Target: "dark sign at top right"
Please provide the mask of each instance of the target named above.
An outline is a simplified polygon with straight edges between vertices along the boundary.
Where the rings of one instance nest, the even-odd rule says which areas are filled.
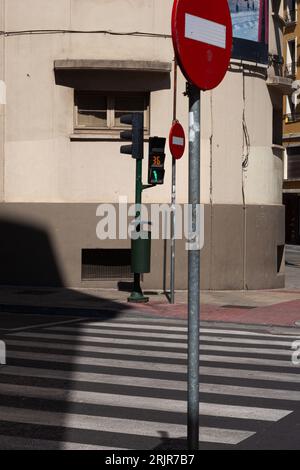
[[[268,39],[269,35],[268,20],[269,22],[268,0],[228,0],[232,20],[233,38],[233,44],[232,57],[237,59],[246,60],[258,63],[268,63]]]

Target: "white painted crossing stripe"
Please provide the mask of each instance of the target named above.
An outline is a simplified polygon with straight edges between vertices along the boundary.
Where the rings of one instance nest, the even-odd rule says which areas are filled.
[[[200,367],[200,375],[223,377],[251,379],[267,381],[287,382],[300,383],[300,374],[286,373],[278,372],[274,372],[255,370],[235,369],[212,367]]]
[[[141,370],[169,372],[178,373],[187,373],[187,368],[185,365],[169,364],[134,361],[126,360],[106,359],[83,357],[77,357],[70,355],[52,354],[42,353],[40,352],[34,353],[7,351],[7,359],[12,358],[26,360],[44,361],[51,362],[68,363],[72,366],[77,365],[99,366],[108,367],[125,368]]]
[[[253,436],[255,432],[244,431],[240,431],[227,429],[223,429],[208,427],[200,428],[200,442],[206,442],[220,444],[236,445],[245,440]]]
[[[126,321],[127,322],[120,322],[114,321],[106,322],[83,322],[78,329],[81,330],[81,326],[86,327],[95,327],[95,330],[99,329],[100,331],[102,326],[116,328],[138,329],[151,330],[156,330],[160,332],[164,331],[183,332],[183,333],[187,332],[187,327],[183,326],[161,325],[151,325],[145,324],[141,321],[140,323],[134,323]],[[200,333],[210,333],[239,336],[263,337],[276,339],[280,338],[282,339],[299,338],[300,340],[300,335],[292,336],[282,335],[265,333],[242,330],[216,329],[215,328],[200,328]]]
[[[143,321],[137,323],[137,320],[130,319],[130,322],[127,318],[125,322],[120,322],[116,321],[110,322],[83,322],[82,326],[87,327],[98,327],[100,330],[102,325],[106,327],[109,326],[116,328],[127,328],[134,329],[157,330],[161,332],[164,330],[169,331],[180,332],[187,333],[187,327],[183,326],[161,325],[144,324]],[[223,334],[227,336],[248,336],[260,338],[261,337],[277,339],[300,339],[300,336],[294,335],[286,335],[266,333],[256,332],[244,330],[236,330],[209,328],[204,328],[200,327],[200,332],[203,336],[203,333],[208,333]],[[80,328],[76,328],[76,330],[81,330],[81,324]],[[77,322],[82,320],[76,320]],[[52,329],[51,327],[46,329]]]
[[[84,351],[88,352],[116,354],[133,355],[180,359],[187,359],[187,352],[172,352],[160,350],[142,349],[117,348],[117,347],[112,348],[97,346],[87,346],[80,344],[68,344],[56,341],[53,343],[49,342],[21,340],[17,339],[13,340],[9,339],[5,341],[7,345],[18,346],[37,347],[54,349],[69,350],[76,352]],[[291,357],[291,350],[262,348],[251,348],[235,347],[200,344],[201,351],[222,352],[224,353],[229,352],[237,352],[240,354],[245,354],[249,353],[258,354],[262,356],[267,355],[286,356]],[[221,360],[222,356],[218,356]]]
[[[187,390],[186,381],[179,381],[141,377],[135,377],[97,373],[92,373],[73,371],[69,373],[65,371],[46,369],[25,367],[5,366],[5,374],[15,376],[21,376],[33,378],[62,379],[60,380],[68,381],[96,383],[121,385],[126,386],[152,388],[174,390]]]
[[[170,439],[186,437],[186,426],[159,422],[145,421],[96,416],[73,414],[69,414],[54,412],[48,412],[40,410],[34,411],[35,410],[20,409],[5,407],[0,407],[0,420],[18,423],[24,423],[49,426],[60,426],[64,428],[72,428],[84,430],[90,430],[114,433],[119,433],[127,435],[136,435],[161,439],[161,432],[167,433]],[[253,435],[254,432],[221,429],[217,428],[200,428],[199,429],[201,441],[232,444],[236,444]]]
[[[266,388],[246,387],[237,386],[229,385],[213,384],[201,383],[199,388],[201,393],[205,393],[221,395],[226,395],[242,397],[264,398],[266,399],[290,401],[300,401],[300,392],[297,390],[292,390],[270,389]]]
[[[33,378],[58,379],[66,381],[79,382],[98,383],[134,387],[137,389],[138,387],[147,388],[186,391],[187,386],[185,381],[176,381],[160,379],[155,379],[144,377],[131,377],[119,375],[100,374],[74,371],[69,375],[64,371],[23,367],[5,366],[5,374],[13,376],[21,376]],[[300,401],[300,392],[292,390],[268,389],[264,388],[246,387],[218,384],[211,384],[201,382],[199,388],[202,393],[214,393],[218,394],[257,397],[291,401]],[[262,378],[259,375],[258,380]],[[288,380],[290,383],[294,380]],[[277,375],[274,379],[276,381]]]
[[[87,404],[110,406],[114,407],[118,406],[128,408],[180,413],[186,414],[186,401],[165,399],[141,396],[120,395],[109,393],[90,392],[73,390],[63,390],[55,388],[48,388],[28,386],[22,386],[11,384],[0,384],[0,393],[9,396],[28,397],[49,400],[58,400],[76,403]],[[200,403],[199,408],[199,414],[204,415],[252,420],[278,421],[292,412],[287,410],[252,407],[218,404],[214,403]]]
[[[173,136],[172,141],[173,145],[182,146],[184,146],[184,138],[180,137]]]
[[[186,373],[187,369],[186,365],[157,363],[129,360],[122,360],[110,358],[78,357],[68,355],[44,353],[40,352],[34,353],[35,352],[26,353],[28,352],[9,351],[7,354],[7,358],[12,358],[26,360],[30,360],[52,362],[57,362],[75,365],[91,365],[96,366],[135,369],[141,369],[151,371],[162,371],[168,373]],[[273,363],[268,359],[264,360],[249,358],[242,358],[211,356],[201,356],[203,361],[220,363],[245,364],[263,365],[273,367],[283,367],[295,369],[297,367],[287,361],[273,361]]]
[[[40,327],[46,328],[52,326],[64,324],[71,324],[77,323],[82,321],[82,318],[76,318],[76,319],[60,321],[54,321],[46,323],[33,324],[29,326],[24,327],[24,326],[16,328],[8,328],[9,334],[13,334],[13,332],[29,330],[35,328],[42,328]]]
[[[71,340],[80,341],[80,343],[87,342],[100,343],[108,343],[113,346],[114,345],[118,345],[125,344],[123,345],[146,346],[152,346],[159,347],[160,349],[173,347],[179,349],[187,350],[187,343],[167,342],[148,340],[128,339],[109,337],[89,336],[89,337],[64,335],[41,333],[33,333],[19,333],[13,336],[31,339],[31,338],[50,339],[54,342],[58,341]]]
[[[186,373],[187,369],[185,365],[157,363],[129,360],[97,358],[91,357],[76,357],[73,355],[68,355],[36,352],[29,352],[7,351],[7,358],[16,358],[16,359],[66,363],[82,365],[88,365],[110,367],[136,369],[141,369],[151,371],[161,371],[173,373]],[[212,362],[221,363],[219,362],[238,364],[243,364],[262,365],[274,367],[283,367],[296,369],[297,366],[295,366],[287,361],[272,361],[268,359],[244,358],[209,356],[201,356],[202,361]]]
[[[81,327],[80,329],[71,327],[67,328],[63,327],[54,327],[48,330],[56,332],[74,332],[79,334],[77,335],[90,334],[97,336],[105,335],[120,336],[129,336],[133,335],[136,337],[150,337],[168,339],[176,339],[185,340],[187,335],[179,334],[168,333],[150,332],[140,332],[132,331],[134,332],[119,330],[109,329],[97,330],[90,328]]]
[[[30,437],[26,438],[14,436],[0,435],[0,450],[101,450],[106,451],[127,450],[129,449],[121,448],[109,447],[94,445],[78,443],[71,442],[39,439],[35,439]]]
[[[120,316],[116,317],[113,321],[114,323],[123,322],[137,324],[146,324],[144,325],[152,324],[159,325],[163,327],[172,325],[181,326],[187,326],[187,319],[169,318],[160,318],[150,315],[151,316],[146,316],[140,314],[138,315],[135,314],[134,316],[130,315],[131,316]],[[93,319],[87,319],[87,323],[96,324],[102,323],[100,315],[98,322]],[[113,320],[108,320],[111,321]]]
[[[144,357],[173,358],[171,359],[187,359],[187,353],[182,352],[172,352],[149,350],[118,348],[111,348],[96,346],[87,346],[79,344],[74,346],[69,344],[54,342],[56,343],[47,343],[39,341],[6,340],[6,345],[11,346],[18,346],[37,347],[43,349],[48,349],[68,350],[73,351],[75,355],[80,352],[105,353],[113,355],[124,355]],[[10,348],[11,351],[14,348]]]
[[[77,332],[79,337],[85,334],[90,334],[89,338],[98,337],[102,337],[102,335],[110,336],[133,336],[137,338],[162,338],[166,340],[187,340],[186,335],[150,332],[134,332],[117,330],[97,330],[90,328],[79,328],[81,329],[70,327],[52,327],[51,331],[59,333],[72,333]],[[200,335],[200,340],[214,342],[223,342],[241,344],[260,344],[278,346],[284,346],[291,347],[292,340],[288,339],[286,341],[270,340],[265,341],[262,339],[236,338],[215,336],[210,336]]]
[[[205,415],[217,417],[235,418],[239,419],[273,421],[274,422],[279,420],[289,415],[293,411],[286,410],[274,409],[251,407],[232,405],[226,405],[214,403],[200,403],[200,415]]]
[[[230,352],[236,352],[243,355],[249,353],[255,354],[259,354],[263,357],[265,355],[288,356],[290,359],[291,355],[291,349],[283,349],[261,348],[247,348],[239,346],[235,347],[214,345],[200,344],[200,351],[223,352],[223,353]]]
[[[98,336],[91,336],[87,337],[83,336],[75,337],[75,342],[80,340],[80,343],[88,342],[99,343],[106,343],[120,345],[124,345],[153,346],[158,347],[160,351],[164,348],[172,347],[178,349],[187,349],[187,343],[176,343],[168,342],[164,343],[160,341],[156,342],[151,340],[140,340],[117,338],[98,337]],[[13,335],[15,337],[34,339],[51,339],[55,342],[74,339],[74,336],[58,334],[52,334],[39,332],[25,333],[21,332]],[[220,350],[224,351],[243,352],[244,340],[240,341],[233,341],[234,345],[239,345],[234,347],[226,346],[219,346],[216,344],[209,345],[205,343],[199,343],[202,350],[213,350],[217,351]],[[292,342],[286,343],[287,349],[253,348],[244,349],[245,351],[252,352],[256,352],[268,354],[290,354],[291,346]],[[271,342],[260,342],[259,344],[274,346]],[[232,341],[223,339],[227,343],[233,342]],[[221,339],[219,338],[218,343],[222,343]],[[200,340],[204,338],[201,336]],[[248,342],[244,344],[248,344]]]
[[[221,48],[226,49],[226,26],[203,18],[186,13],[185,16],[185,37],[196,41],[201,42]]]
[[[245,336],[262,337],[278,339],[278,338],[285,339],[295,338],[295,339],[299,338],[300,340],[300,336],[294,335],[293,336],[289,335],[278,334],[266,333],[256,332],[245,330],[232,330],[226,329],[206,328],[202,328],[201,326],[200,331],[201,334],[206,333],[213,333],[217,334]]]
[[[272,367],[276,367],[291,368],[297,371],[297,366],[293,365],[292,361],[282,360],[275,360],[267,358],[265,359],[249,357],[241,357],[229,356],[221,355],[223,356],[209,355],[201,354],[200,359],[201,361],[221,363],[243,364],[246,365],[256,365],[260,366],[260,365]]]
[[[166,326],[158,325],[146,325],[141,322],[142,323],[135,324],[122,322],[84,322],[81,326],[88,327],[96,327],[100,330],[102,326],[108,327],[121,328],[139,329],[152,330],[164,331],[163,330],[169,331],[180,332],[187,332],[187,327],[174,326],[170,326],[164,325]]]
[[[220,343],[229,343],[245,345],[246,344],[258,344],[272,346],[285,346],[290,348],[293,341],[292,339],[285,341],[269,340],[265,341],[262,339],[237,338],[224,337],[216,336],[210,336],[200,335],[200,340],[205,341]]]

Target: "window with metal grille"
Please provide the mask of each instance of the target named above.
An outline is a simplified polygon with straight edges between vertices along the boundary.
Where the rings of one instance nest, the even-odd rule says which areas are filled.
[[[74,113],[74,124],[75,132],[105,132],[118,131],[128,127],[121,123],[121,116],[125,114],[136,112],[144,112],[145,133],[149,131],[149,101],[150,97],[149,93],[133,93],[127,92],[112,93],[96,91],[75,90],[74,99],[75,108]]]
[[[82,280],[132,280],[133,276],[131,272],[131,249],[82,249],[82,272],[81,274]]]

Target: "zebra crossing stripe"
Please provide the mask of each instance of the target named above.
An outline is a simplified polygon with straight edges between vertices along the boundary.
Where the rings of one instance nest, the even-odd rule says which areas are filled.
[[[201,354],[201,361],[205,362],[230,363],[236,364],[253,365],[275,367],[292,368],[296,371],[296,366],[292,364],[292,362],[284,360],[275,360],[267,358],[265,359],[256,358],[248,357],[239,357],[227,356],[223,355],[221,356],[217,356]]]
[[[264,348],[247,348],[240,346],[241,347],[219,346],[203,344],[199,346],[201,351],[220,352],[226,353],[227,352],[237,352],[242,355],[244,355],[248,353],[253,354],[281,356],[286,356],[291,357],[291,350]],[[22,339],[10,339],[6,340],[6,345],[17,346],[27,346],[45,348],[65,350],[74,350],[74,344],[67,344],[63,342],[57,342],[53,343],[42,341],[32,341],[28,342],[28,340],[23,341]],[[76,345],[76,352],[93,352],[97,353],[104,352],[102,353],[109,352],[113,355],[121,354],[128,355],[137,355],[137,349],[123,348],[114,348],[111,350],[107,347],[85,345],[80,343]],[[158,351],[150,349],[142,349],[138,348],[138,356],[144,356],[181,359],[186,359],[187,355],[187,352],[167,351]]]
[[[140,370],[169,372],[178,373],[186,373],[187,369],[186,365],[168,364],[156,362],[155,363],[147,362],[123,360],[82,357],[76,357],[60,354],[50,354],[39,352],[36,353],[32,352],[27,352],[7,351],[7,359],[12,358],[16,359],[41,361],[50,362],[68,363],[72,366],[77,365],[85,365],[100,366]]]
[[[80,352],[95,353],[104,353],[108,354],[112,357],[125,355],[135,357],[137,356],[150,359],[156,357],[171,359],[186,359],[187,355],[183,353],[178,353],[146,351],[137,350],[115,349],[111,354],[107,348],[96,348],[88,346],[76,346],[76,351],[79,355]],[[265,365],[271,367],[281,367],[294,369],[294,365],[290,361],[284,360],[265,359],[249,357],[220,356],[216,355],[201,354],[201,362],[217,362],[239,364]],[[52,344],[47,343],[14,341],[9,340],[6,344],[11,346],[7,357],[14,357],[13,346],[17,346],[20,345],[29,347],[39,347],[43,356],[42,350],[47,348],[52,349],[56,349],[60,351],[74,351],[74,345]],[[112,366],[116,363],[111,361],[111,359],[101,359],[101,365],[105,365],[104,361],[110,361]],[[96,365],[96,363],[92,355],[90,362]],[[186,368],[182,368],[179,372],[183,372]],[[65,356],[67,361],[68,363],[68,356]]]
[[[133,330],[138,329],[154,330],[160,331],[164,330],[169,331],[187,332],[187,327],[181,326],[170,326],[164,325],[166,326],[158,325],[146,325],[142,323],[135,324],[131,323],[111,322],[84,322],[84,324],[83,325],[89,328],[97,328],[101,329],[101,327],[105,327],[124,328],[129,328]]]
[[[262,356],[267,355],[286,356],[291,357],[291,351],[284,349],[260,348],[249,348],[241,346],[223,346],[203,344],[199,346],[201,351],[220,352],[224,353],[229,352],[236,352],[242,355],[247,353],[254,354],[259,354]]]
[[[246,387],[229,385],[204,383],[201,383],[199,388],[201,393],[224,395],[243,397],[262,398],[275,400],[290,401],[300,401],[300,394],[299,390],[288,390],[274,389],[251,387]]]
[[[123,334],[116,333],[116,331],[110,332],[104,331],[96,333],[93,329],[92,333],[85,337],[81,336],[84,332],[77,330],[78,335],[73,334],[67,335],[68,331],[64,331],[65,334],[51,333],[33,332],[31,333],[23,332],[12,335],[15,336],[27,338],[35,338],[59,340],[68,340],[80,337],[80,342],[87,341],[100,342],[104,342],[112,344],[124,344],[147,345],[159,346],[160,347],[175,347],[185,349],[187,348],[186,341],[182,342],[169,341],[172,339],[186,340],[185,336],[177,335],[159,335],[143,333],[139,334],[135,333],[132,335],[128,332],[120,332]],[[200,335],[200,341],[204,341],[212,343],[231,343],[235,345],[252,345],[284,346],[290,348],[293,340],[281,341],[265,341],[261,339],[255,339],[243,338],[243,339],[214,336],[210,336]],[[155,338],[162,338],[166,341],[155,341]],[[152,339],[143,339],[143,337],[148,338],[154,338]],[[119,338],[114,336],[122,336]]]
[[[93,365],[130,368],[137,367],[143,368],[149,370],[157,369],[158,370],[164,370],[167,372],[179,372],[184,373],[186,370],[186,366],[178,364],[168,364],[167,369],[165,364],[129,360],[115,359],[113,354],[111,354],[111,358],[85,357],[79,357],[80,349],[78,347],[76,359],[67,355],[41,352],[17,352],[11,348],[7,353],[7,357],[18,358],[24,358],[47,361],[69,362],[71,360],[72,363],[81,364],[88,364],[92,361]],[[259,358],[247,357],[219,356],[215,355],[201,354],[201,362],[227,363],[238,364],[288,368],[296,370],[296,366],[292,364],[292,362],[284,360],[275,360],[267,358],[263,359]],[[152,355],[147,356],[151,360]],[[56,349],[67,349],[62,347]],[[168,356],[169,358],[173,356]]]
[[[103,431],[107,433],[120,433],[123,428],[127,435],[142,435],[146,437],[155,437],[159,439],[162,432],[167,433],[169,439],[179,439],[185,438],[187,429],[185,425],[162,423],[164,422],[143,421],[139,421],[128,419],[76,414],[70,413],[69,414],[39,410],[35,411],[30,409],[18,409],[0,406],[0,412],[1,420],[16,423],[26,423],[40,425],[54,426],[56,427],[60,425],[65,428],[69,428],[86,430]],[[209,442],[232,444],[236,444],[255,434],[254,432],[217,428],[213,428],[199,427],[200,439]]]
[[[129,337],[133,336],[139,339],[144,338],[161,338],[167,340],[186,340],[186,335],[184,334],[163,333],[149,332],[145,331],[141,332],[120,330],[108,329],[98,330],[91,328],[57,327],[47,329],[47,331],[51,331],[54,339],[55,338],[54,333],[76,333],[79,335],[88,334],[90,338],[95,337],[99,338],[103,336],[125,336]],[[278,346],[290,346],[293,340],[292,339],[282,340],[271,340],[265,341],[262,339],[242,338],[242,339],[233,337],[207,336],[200,333],[200,340],[205,341],[220,343],[220,342],[242,344],[260,344]],[[31,336],[28,333],[19,333],[19,335]]]
[[[182,418],[186,413],[186,401],[182,399],[187,387],[185,379],[186,365],[181,361],[187,358],[186,326],[182,323],[173,323],[170,329],[166,323],[158,325],[148,319],[143,322],[132,318],[123,320],[99,322],[91,321],[74,326],[51,326],[35,332],[15,332],[8,335],[8,364],[3,370],[3,377],[0,381],[0,395],[10,399],[0,407],[0,445],[6,446],[26,448],[105,449],[111,448],[98,446],[98,440],[86,441],[86,432],[98,432],[102,437],[99,443],[111,445],[111,437],[115,442],[121,436],[120,446],[132,445],[138,438],[161,440],[161,433],[167,433],[170,439],[185,439],[186,427]],[[236,385],[207,383],[210,377],[217,377],[220,382],[225,378],[250,380],[279,383],[300,384],[300,374],[289,372],[290,363],[282,357],[291,354],[292,337],[245,331],[214,328],[201,329],[201,360],[210,365],[199,367],[203,379],[198,387],[201,393],[214,395],[213,400],[201,402],[199,408],[200,416],[206,416],[204,424],[214,423],[213,418],[221,420],[221,427],[200,427],[200,442],[235,445],[253,436],[260,422],[277,422],[292,413],[291,409],[284,409],[287,403],[300,401],[300,391]],[[24,425],[41,426],[51,430],[51,437],[56,439],[55,430],[61,427],[67,437],[73,430],[77,434],[60,442],[49,440],[45,432],[40,439],[5,436],[5,422],[11,426]],[[246,397],[281,400],[286,403],[277,408],[273,402],[263,402],[266,406],[250,406]],[[51,409],[63,409],[57,403],[65,403],[67,412],[42,410],[33,404],[40,399]],[[111,410],[118,407],[123,408],[131,419],[114,411],[104,417],[101,406]],[[23,408],[13,407],[11,403],[19,401],[21,397],[28,400]],[[171,413],[175,413],[177,424],[166,422]],[[68,370],[55,369],[55,363],[63,363]],[[26,367],[26,361],[36,361],[38,367]],[[275,367],[273,372],[260,370],[261,366]],[[19,359],[24,366],[8,365],[11,359],[17,364]],[[242,369],[243,364],[254,366],[255,370]],[[223,404],[226,396],[231,396],[230,404]],[[182,375],[183,379],[174,380],[174,373]],[[172,391],[171,398],[166,398],[166,390]],[[241,420],[235,430],[233,420]],[[282,356],[268,360],[266,355]],[[75,369],[80,365],[89,367],[81,367],[85,373]],[[240,397],[236,405],[231,397]],[[55,379],[62,380],[62,387],[57,383]],[[238,354],[227,356],[225,351]],[[158,395],[158,390],[164,390],[164,394]],[[263,355],[253,358],[253,353]],[[26,377],[22,384],[19,377]],[[122,392],[115,386],[123,386]],[[36,379],[47,379],[48,383]],[[78,439],[81,443],[77,444],[73,439]],[[37,352],[28,350],[35,347]],[[106,439],[107,433],[113,436]],[[1,438],[1,419],[3,423]],[[33,432],[28,428],[28,435]],[[220,351],[224,354],[213,354]]]
[[[76,353],[84,352],[99,353],[108,353],[112,355],[129,355],[143,357],[151,357],[181,359],[187,359],[187,352],[175,352],[134,349],[117,348],[113,348],[113,351],[106,347],[97,346],[75,345]],[[45,348],[72,351],[74,351],[74,344],[54,343],[55,344],[36,341],[30,341],[30,347],[39,347],[44,350]],[[29,346],[29,342],[20,340],[9,340],[5,342],[9,346]],[[11,351],[14,348],[10,348]]]
[[[168,331],[178,331],[187,332],[187,326],[171,326],[167,324],[161,325],[151,325],[145,324],[141,321],[137,323],[130,322],[126,320],[126,322],[110,321],[112,322],[87,322],[81,323],[86,327],[90,328],[101,329],[102,326],[106,327],[123,328],[153,330],[163,331],[165,329]],[[223,329],[217,328],[210,328],[200,327],[200,334],[207,333],[211,333],[227,335],[240,336],[251,336],[255,337],[260,338],[287,339],[287,335],[267,333],[254,331],[242,330]],[[295,339],[299,338],[300,340],[300,335],[289,335],[288,338]]]
[[[96,336],[101,336],[101,334],[110,335],[126,336],[130,336],[130,334],[134,334],[135,337],[149,337],[168,339],[179,339],[181,340],[186,338],[186,334],[180,334],[166,333],[154,332],[150,331],[150,332],[145,331],[141,332],[134,331],[134,332],[119,330],[109,329],[97,330],[90,328],[79,328],[81,329],[71,327],[67,328],[61,327],[54,327],[48,330],[55,332],[62,332],[66,333],[67,332],[83,334],[93,334]]]
[[[265,341],[261,339],[253,339],[245,338],[241,339],[237,338],[233,338],[214,336],[210,336],[200,335],[200,340],[205,341],[219,343],[226,343],[239,344],[243,345],[248,344],[265,345],[280,346],[291,347],[292,341],[294,340],[281,341],[277,340],[271,341]]]
[[[292,340],[295,339],[300,338],[300,336],[294,335],[288,335],[276,334],[260,332],[257,332],[245,330],[234,330],[224,329],[206,328],[202,327],[201,326],[200,331],[201,334],[206,333],[237,336],[251,336],[259,338],[262,337],[275,339],[275,340],[280,338],[283,339],[287,339],[291,338]]]
[[[200,442],[213,443],[218,443],[236,445],[245,440],[253,436],[256,432],[243,431],[239,431],[227,429],[221,429],[209,427],[200,428]]]
[[[300,374],[276,372],[269,372],[257,370],[233,369],[228,368],[212,367],[200,367],[200,374],[202,375],[222,377],[258,380],[280,382],[285,382],[300,383]]]
[[[103,446],[62,441],[29,438],[29,439],[21,437],[14,436],[0,435],[0,450],[92,450],[111,451],[128,450],[128,449],[113,447],[109,447]]]
[[[7,395],[13,396],[37,398],[49,400],[64,400],[68,399],[68,402],[109,406],[117,406],[129,408],[136,408],[146,410],[155,410],[167,412],[186,413],[186,401],[146,397],[113,394],[72,390],[63,390],[55,388],[48,388],[7,384],[0,384],[0,393]],[[273,421],[278,421],[292,412],[287,410],[262,408],[256,407],[246,406],[226,405],[214,403],[200,403],[199,413],[203,415],[252,420]]]
[[[97,373],[91,373],[74,371],[71,376],[66,375],[66,371],[25,367],[5,366],[5,376],[21,376],[28,377],[33,379],[38,378],[69,381],[81,383],[81,382],[90,383],[98,383],[125,386],[133,386],[133,381],[132,377],[117,375],[113,375]],[[276,388],[267,388],[247,387],[219,384],[213,384],[201,382],[199,386],[200,392],[204,393],[226,395],[231,395],[243,397],[257,397],[269,399],[275,399],[287,401],[300,401],[300,392],[297,390],[283,390]],[[186,391],[187,387],[186,382],[182,381],[168,380],[143,377],[134,377],[134,387],[139,388],[161,389],[168,390]],[[265,380],[265,372],[264,376],[260,378]]]
[[[134,339],[134,336],[130,339],[126,338],[102,337],[96,336],[91,336],[87,337],[81,336],[77,340],[81,343],[85,342],[102,343],[107,343],[112,346],[117,345],[122,345],[149,346],[153,346],[157,347],[161,349],[174,348],[180,349],[187,350],[187,344],[185,343],[172,342],[168,341],[165,342],[161,341]],[[35,333],[19,333],[13,337],[27,338],[31,340],[31,338],[48,339],[52,340],[53,342],[60,341],[69,340],[73,338],[77,338],[76,336],[64,335],[56,335],[44,333]]]
[[[151,378],[145,377],[132,377],[124,375],[109,374],[72,371],[72,374],[68,376],[65,371],[46,369],[25,367],[5,366],[5,375],[20,376],[38,378],[57,379],[67,381],[111,384],[115,385],[132,386],[134,381],[134,387],[152,388],[183,391],[187,390],[186,382],[182,381]]]

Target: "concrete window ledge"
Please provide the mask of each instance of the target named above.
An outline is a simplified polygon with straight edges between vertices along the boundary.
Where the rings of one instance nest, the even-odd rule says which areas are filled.
[[[124,143],[124,141],[120,139],[120,135],[121,129],[120,131],[109,133],[90,133],[92,134],[84,133],[73,133],[69,135],[70,140],[73,141],[104,141],[119,142]],[[148,142],[149,140],[149,134],[145,133],[144,136],[144,142]]]
[[[98,90],[148,92],[162,90],[169,90],[171,87],[171,80],[172,62],[127,60],[100,60],[67,59],[63,60],[55,60],[54,64],[55,84],[68,87],[75,89],[81,89]]]
[[[54,60],[54,70],[96,70],[125,71],[133,71],[157,73],[170,73],[172,69],[172,62],[148,61],[122,60],[94,60],[72,59],[68,59],[64,60]]]

